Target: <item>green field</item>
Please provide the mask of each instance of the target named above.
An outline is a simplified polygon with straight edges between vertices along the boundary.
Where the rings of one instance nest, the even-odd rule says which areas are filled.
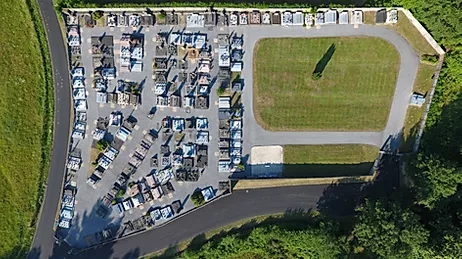
[[[365,145],[287,145],[283,147],[284,149],[284,177],[321,177],[344,176],[356,176],[368,174],[374,162],[378,155],[378,148],[373,146]]]
[[[257,122],[267,130],[278,131],[379,131],[383,129],[387,122],[395,88],[399,65],[399,55],[394,47],[382,39],[370,37],[334,37],[330,38],[278,38],[264,39],[258,42],[255,48],[254,61],[254,83],[253,87],[254,95],[254,112]],[[331,56],[322,74],[322,78],[316,81],[312,79],[312,74],[318,64],[325,63],[325,56]]]
[[[2,38],[2,43],[0,49],[0,77],[2,81],[0,92],[0,183],[2,194],[0,200],[0,258],[24,258],[30,247],[35,228],[40,201],[43,194],[43,183],[47,176],[51,134],[53,98],[51,75],[46,43],[41,22],[35,1],[27,2],[23,0],[5,0],[0,2],[0,27]]]

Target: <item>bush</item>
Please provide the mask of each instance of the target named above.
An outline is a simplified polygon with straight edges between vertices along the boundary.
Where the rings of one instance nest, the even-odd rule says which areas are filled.
[[[104,13],[103,11],[96,11],[91,14],[94,21],[95,19],[95,21],[101,19],[103,17]]]
[[[217,90],[217,94],[218,96],[222,96],[224,94],[225,90],[223,87],[218,87]]]
[[[190,200],[194,203],[195,207],[198,207],[204,204],[205,202],[204,198],[201,192],[199,191],[197,191],[192,194]]]
[[[100,151],[104,151],[109,145],[110,144],[109,141],[102,139],[103,140],[99,140],[96,144],[97,149]]]
[[[238,169],[243,170],[245,170],[245,165],[243,163],[239,163],[241,164],[238,164],[237,168],[238,166]]]
[[[436,64],[438,62],[439,56],[437,55],[423,54],[421,58],[422,61],[427,62],[434,64]]]
[[[166,13],[164,12],[162,12],[156,15],[157,20],[158,19],[162,20],[166,19]]]
[[[116,198],[117,199],[122,198],[125,194],[126,192],[124,188],[121,188],[116,195],[115,199]]]
[[[316,81],[320,79],[321,79],[322,75],[321,72],[314,72],[312,75],[312,79]]]

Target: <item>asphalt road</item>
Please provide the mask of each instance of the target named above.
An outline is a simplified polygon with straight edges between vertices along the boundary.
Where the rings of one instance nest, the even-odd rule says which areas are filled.
[[[47,36],[50,50],[53,70],[55,105],[54,130],[51,162],[44,202],[32,246],[31,252],[27,258],[47,258],[52,254],[54,241],[54,235],[53,226],[62,188],[62,183],[65,171],[65,165],[67,158],[67,150],[69,137],[71,104],[68,63],[65,46],[61,34],[61,30],[53,7],[52,0],[38,0],[39,5]]]
[[[55,254],[53,258],[136,258],[168,247],[173,247],[177,244],[183,241],[194,237],[203,233],[240,220],[255,216],[283,212],[292,209],[316,209],[319,198],[322,196],[327,185],[321,185],[317,186],[308,186],[286,187],[235,191],[232,195],[224,197],[200,209],[194,211],[160,228],[127,238],[123,239],[92,249],[71,257],[62,252]]]

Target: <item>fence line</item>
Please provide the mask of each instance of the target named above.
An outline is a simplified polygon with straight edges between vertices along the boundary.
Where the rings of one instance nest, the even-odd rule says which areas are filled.
[[[417,132],[413,148],[414,153],[418,151],[418,150],[423,132],[430,108],[433,96],[434,96],[435,90],[440,73],[444,59],[444,54],[443,54],[441,55],[440,55],[438,63],[433,78],[432,83],[432,87],[429,94],[427,103],[425,105],[425,109],[420,122],[418,132]]]

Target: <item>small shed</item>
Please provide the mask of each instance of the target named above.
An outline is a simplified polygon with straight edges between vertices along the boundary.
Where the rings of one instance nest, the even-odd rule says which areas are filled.
[[[422,94],[416,93],[414,93],[411,97],[410,104],[413,105],[421,107],[425,102],[425,98]]]

